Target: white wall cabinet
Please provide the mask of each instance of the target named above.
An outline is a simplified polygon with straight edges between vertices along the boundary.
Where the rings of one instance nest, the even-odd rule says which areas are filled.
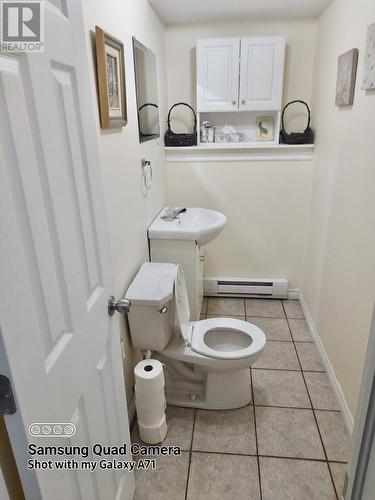
[[[285,42],[285,37],[244,37],[240,38],[218,38],[198,40],[197,45],[197,112],[244,111],[265,111],[272,110],[276,111],[281,109],[284,68]]]
[[[239,109],[245,111],[260,110],[264,111],[273,110],[280,110],[282,105],[282,96],[284,69],[285,39],[282,37],[250,37],[241,39],[240,74],[240,90]]]
[[[239,97],[239,87],[238,82],[239,70],[240,38],[214,38],[210,39],[197,40],[197,89],[198,111],[232,111],[238,109]]]

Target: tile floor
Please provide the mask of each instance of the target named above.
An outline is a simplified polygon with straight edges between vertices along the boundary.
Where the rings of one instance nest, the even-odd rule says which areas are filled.
[[[180,457],[163,457],[157,459],[157,470],[136,472],[136,500],[217,500],[333,500],[341,498],[348,454],[349,439],[339,407],[317,350],[310,335],[298,301],[224,298],[204,298],[202,318],[218,316],[236,316],[259,326],[265,333],[268,341],[264,353],[251,368],[251,404],[238,410],[222,411],[211,411],[172,407],[167,408],[169,430],[164,444],[181,446],[183,452]],[[135,423],[132,432],[132,442],[141,442]]]

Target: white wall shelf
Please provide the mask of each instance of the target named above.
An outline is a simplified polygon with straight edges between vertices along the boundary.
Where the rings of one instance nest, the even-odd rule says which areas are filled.
[[[315,144],[297,145],[293,145],[264,143],[232,143],[228,144],[218,143],[212,143],[203,145],[187,147],[166,147],[166,162],[214,162],[249,161],[307,161],[312,160]]]

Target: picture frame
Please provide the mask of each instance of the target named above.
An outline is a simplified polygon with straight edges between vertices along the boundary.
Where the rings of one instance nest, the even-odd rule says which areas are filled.
[[[358,59],[358,49],[354,48],[339,56],[338,59],[336,93],[335,102],[336,106],[349,106],[353,104],[354,98],[356,78]]]
[[[365,57],[363,69],[362,90],[375,90],[375,22],[368,27],[367,31],[366,42]]]
[[[274,141],[274,120],[272,116],[260,116],[256,118],[256,141]]]
[[[127,121],[126,88],[125,79],[124,46],[122,42],[102,30],[99,26],[95,26],[95,33],[96,59],[99,104],[101,128],[120,128],[126,125]]]

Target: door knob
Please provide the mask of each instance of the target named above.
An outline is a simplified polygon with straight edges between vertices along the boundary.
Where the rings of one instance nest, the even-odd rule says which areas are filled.
[[[115,311],[116,311],[121,314],[128,313],[130,308],[131,302],[127,299],[124,298],[117,301],[114,296],[109,297],[108,306],[108,312],[109,316],[113,316]]]

